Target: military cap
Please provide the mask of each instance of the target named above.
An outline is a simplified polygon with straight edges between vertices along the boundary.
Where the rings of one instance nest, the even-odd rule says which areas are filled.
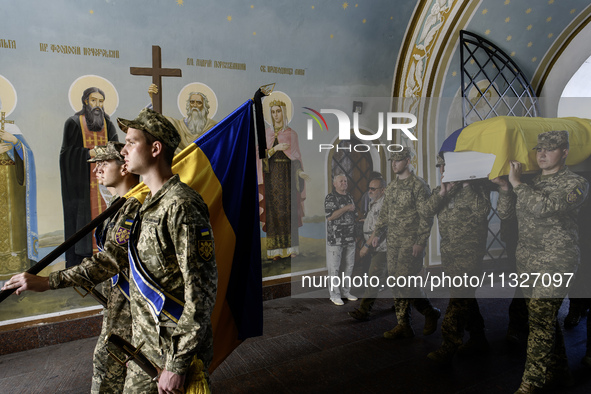
[[[96,145],[94,148],[95,152],[95,156],[87,160],[87,162],[91,163],[102,160],[105,160],[101,158],[104,154],[105,148],[106,150],[106,145]]]
[[[104,158],[101,160],[115,160],[124,161],[124,157],[122,156],[121,151],[125,145],[125,144],[120,142],[114,141],[109,141],[106,146],[104,153]]]
[[[539,134],[537,138],[537,145],[532,149],[542,148],[548,150],[552,150],[558,148],[569,148],[569,138],[568,131],[564,130],[561,131],[550,131]]]
[[[440,167],[444,165],[445,165],[445,161],[443,156],[443,152],[440,152],[436,157],[436,167]]]
[[[392,152],[389,160],[391,160],[397,161],[412,157],[410,151],[408,147],[402,147],[404,148],[400,151],[396,152]]]
[[[118,124],[122,131],[126,133],[129,128],[145,131],[169,147],[173,149],[177,148],[181,140],[179,133],[170,121],[169,121],[161,114],[148,108],[144,108],[134,120],[128,120],[120,118],[117,119]]]

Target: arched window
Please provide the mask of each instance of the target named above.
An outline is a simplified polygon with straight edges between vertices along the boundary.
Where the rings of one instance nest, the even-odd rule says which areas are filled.
[[[526,77],[512,59],[493,43],[475,34],[462,30],[460,34],[461,83],[463,102],[462,110],[464,126],[476,121],[491,118],[497,116],[519,116],[534,117],[538,116],[537,98]]]
[[[362,196],[368,191],[368,185],[371,173],[374,169],[373,160],[369,152],[357,152],[354,148],[355,145],[361,144],[361,141],[354,137],[349,140],[339,141],[330,152],[328,162],[331,179],[336,175],[341,174],[347,175],[349,185],[348,192],[353,196],[358,212],[362,212],[363,208],[361,205]],[[332,180],[329,186],[329,192],[332,191]]]

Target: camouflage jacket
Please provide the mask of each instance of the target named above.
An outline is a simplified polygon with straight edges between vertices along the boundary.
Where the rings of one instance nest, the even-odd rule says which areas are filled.
[[[403,180],[397,178],[390,183],[386,190],[385,198],[376,227],[376,234],[380,235],[387,227],[387,247],[411,247],[415,244],[425,247],[430,234],[431,227],[433,223],[433,216],[428,215],[425,204],[430,194],[430,188],[423,179],[412,173]]]
[[[511,190],[507,191],[500,190],[497,210],[502,220],[517,216],[519,236],[518,241],[518,257],[521,250],[529,256],[525,264],[518,264],[518,268],[534,272],[545,272],[553,268],[558,271],[576,269],[579,257],[577,220],[579,209],[587,197],[589,186],[588,182],[582,177],[575,174],[565,167],[556,173],[548,175],[539,175],[534,178],[530,185],[523,183]],[[550,263],[554,267],[547,267]]]
[[[217,282],[217,270],[213,247],[213,235],[209,219],[208,208],[200,195],[181,181],[178,175],[173,175],[154,196],[149,194],[140,210],[140,227],[136,245],[139,258],[148,275],[166,292],[184,303],[184,309],[176,326],[161,314],[157,323],[151,314],[149,305],[139,292],[133,281],[130,287],[134,346],[144,341],[147,356],[153,360],[164,360],[166,369],[171,372],[185,375],[193,356],[197,353],[207,368],[211,360],[213,342],[211,324],[211,314],[216,300]]]
[[[60,271],[51,273],[49,277],[50,288],[53,289],[77,286],[82,286],[93,287],[106,280],[123,270],[127,270],[129,266],[128,261],[128,245],[129,233],[131,226],[130,222],[134,219],[141,205],[139,201],[133,197],[128,199],[120,209],[110,218],[103,225],[107,227],[107,233],[103,247],[103,251],[83,260],[79,265]]]
[[[491,210],[490,195],[490,188],[477,181],[472,181],[465,188],[461,182],[456,185],[443,197],[439,195],[440,186],[433,190],[432,194],[427,203],[427,215],[431,216],[437,213],[439,230],[441,237],[441,254],[461,254],[484,253],[486,249],[486,243],[488,232],[488,216]]]

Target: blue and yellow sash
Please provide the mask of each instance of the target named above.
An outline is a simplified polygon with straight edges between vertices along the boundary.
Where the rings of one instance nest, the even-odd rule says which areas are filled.
[[[127,300],[130,301],[129,284],[129,279],[127,275],[123,272],[120,272],[122,273],[116,275],[111,278],[111,281],[112,287],[117,287],[122,293]]]
[[[137,218],[132,227],[128,247],[128,251],[130,266],[130,270],[131,276],[137,288],[144,299],[148,304],[153,315],[157,321],[161,313],[176,324],[179,320],[184,308],[184,303],[166,292],[151,278],[140,261],[135,242],[136,240],[135,235],[139,221]]]

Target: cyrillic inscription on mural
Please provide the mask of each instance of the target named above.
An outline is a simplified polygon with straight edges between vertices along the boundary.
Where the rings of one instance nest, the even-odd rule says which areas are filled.
[[[40,51],[42,52],[63,54],[70,55],[91,56],[96,57],[115,58],[119,58],[119,50],[111,50],[98,48],[80,47],[82,46],[70,45],[54,44],[40,43]]]
[[[272,66],[268,65],[267,66],[263,65],[260,66],[260,71],[263,72],[279,74],[290,75],[295,75],[304,76],[305,74],[305,70],[303,69],[297,69],[285,67]]]
[[[191,66],[202,67],[217,68],[222,69],[239,70],[246,71],[247,68],[246,63],[239,63],[235,62],[221,61],[209,59],[187,58],[187,65]]]
[[[0,48],[15,49],[16,49],[16,42],[15,40],[0,38]]]

